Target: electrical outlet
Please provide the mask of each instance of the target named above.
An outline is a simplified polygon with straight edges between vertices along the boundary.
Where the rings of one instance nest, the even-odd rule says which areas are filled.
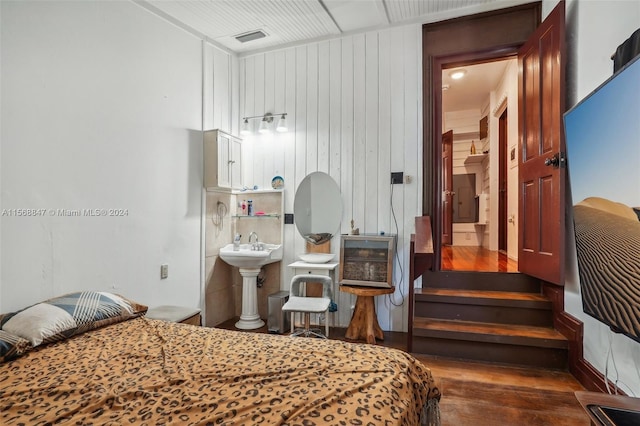
[[[161,267],[161,279],[165,279],[168,278],[168,264],[162,264]]]
[[[403,172],[391,172],[391,184],[402,184],[403,182]]]
[[[292,213],[285,213],[284,216],[284,224],[294,224],[294,214]]]

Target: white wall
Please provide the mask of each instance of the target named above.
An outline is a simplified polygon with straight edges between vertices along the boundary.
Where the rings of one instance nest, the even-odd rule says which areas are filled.
[[[243,57],[240,62],[240,110],[242,116],[260,115],[266,112],[288,112],[289,132],[268,137],[254,136],[245,138],[244,184],[268,187],[273,176],[281,175],[285,182],[285,212],[292,213],[295,190],[305,176],[313,171],[323,171],[332,176],[339,186],[343,199],[342,233],[350,233],[350,220],[354,220],[361,233],[397,233],[391,207],[390,171],[401,172],[412,177],[412,183],[393,186],[393,205],[399,233],[398,246],[401,271],[396,261],[394,277],[397,288],[392,301],[398,305],[404,296],[403,306],[394,306],[388,297],[376,297],[379,321],[383,330],[407,330],[408,250],[415,217],[421,214],[422,133],[421,106],[421,26],[416,24],[361,34]],[[287,289],[292,273],[286,266],[305,250],[304,242],[292,224],[285,227],[285,257],[283,263],[283,287]],[[350,317],[349,307],[355,302],[352,295],[340,293],[338,301],[341,325],[346,326]],[[339,254],[339,238],[335,237],[332,243],[334,253]]]
[[[619,44],[625,40],[638,28],[640,21],[640,3],[633,1],[572,1],[567,3],[567,51],[568,55],[567,74],[568,109],[574,105],[612,75],[613,63],[610,58]],[[628,395],[640,396],[640,344],[622,335],[612,333],[609,328],[583,313],[582,309],[572,228],[570,221],[567,233],[567,274],[565,290],[565,310],[582,321],[584,325],[584,357],[603,374],[608,369],[610,380],[615,381],[619,379],[618,384]],[[543,8],[546,15],[550,12],[557,1],[543,1]]]
[[[201,40],[131,2],[4,2],[0,2],[2,49],[1,201],[3,209],[44,209],[44,216],[18,217],[5,214],[1,218],[1,258],[0,310],[6,312],[64,292],[82,289],[112,290],[149,305],[175,304],[199,308],[201,293],[201,255],[203,80],[203,53]],[[124,217],[64,217],[56,209],[126,209]],[[207,104],[205,123],[233,125],[231,108],[216,109],[216,105],[233,103],[226,100]],[[233,86],[228,77],[216,82],[214,73],[205,98],[233,97]],[[169,279],[159,279],[159,267],[169,263]],[[224,65],[233,73],[233,60],[227,60]],[[221,54],[208,50],[213,60]]]
[[[1,79],[2,73],[2,31],[0,26],[0,169],[1,171],[1,162],[2,158],[1,153],[2,129],[2,104],[1,100],[3,99]],[[3,301],[2,294],[2,286],[1,282],[2,272],[2,264],[1,259],[0,261],[0,312],[2,312]],[[1,212],[3,205],[1,194],[2,181],[1,177],[2,173],[0,172],[0,212]],[[0,223],[0,260],[2,255],[2,243],[1,245],[2,238],[1,225]],[[0,4],[0,24],[2,21],[2,8]]]

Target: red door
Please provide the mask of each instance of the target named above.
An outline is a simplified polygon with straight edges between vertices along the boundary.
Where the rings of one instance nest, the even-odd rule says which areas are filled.
[[[561,1],[519,51],[519,147],[520,151],[519,172],[519,271],[552,283],[564,284],[564,244],[565,224],[564,217],[565,177],[564,156],[565,148],[562,129],[562,115],[564,111],[565,4]]]
[[[453,131],[451,130],[442,135],[442,180],[443,184],[442,207],[442,245],[452,245],[452,232],[453,198],[454,194],[453,189],[453,140]]]

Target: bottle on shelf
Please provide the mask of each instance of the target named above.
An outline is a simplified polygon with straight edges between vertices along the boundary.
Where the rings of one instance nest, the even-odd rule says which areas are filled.
[[[242,209],[242,215],[246,215],[246,201],[244,200],[243,199],[241,207]]]
[[[471,155],[475,155],[476,153],[476,149],[474,141],[472,140],[471,146],[470,149],[470,153]]]
[[[247,215],[249,216],[253,216],[253,204],[252,200],[247,200]]]

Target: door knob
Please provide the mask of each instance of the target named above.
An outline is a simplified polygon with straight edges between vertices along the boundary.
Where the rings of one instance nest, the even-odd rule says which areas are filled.
[[[565,156],[563,152],[559,152],[561,153],[556,153],[553,157],[549,158],[546,158],[544,162],[545,166],[552,166],[555,168],[564,167],[565,163]]]
[[[545,165],[548,166],[553,165],[554,167],[558,167],[559,163],[559,159],[557,154],[550,158],[546,158],[545,161]]]

